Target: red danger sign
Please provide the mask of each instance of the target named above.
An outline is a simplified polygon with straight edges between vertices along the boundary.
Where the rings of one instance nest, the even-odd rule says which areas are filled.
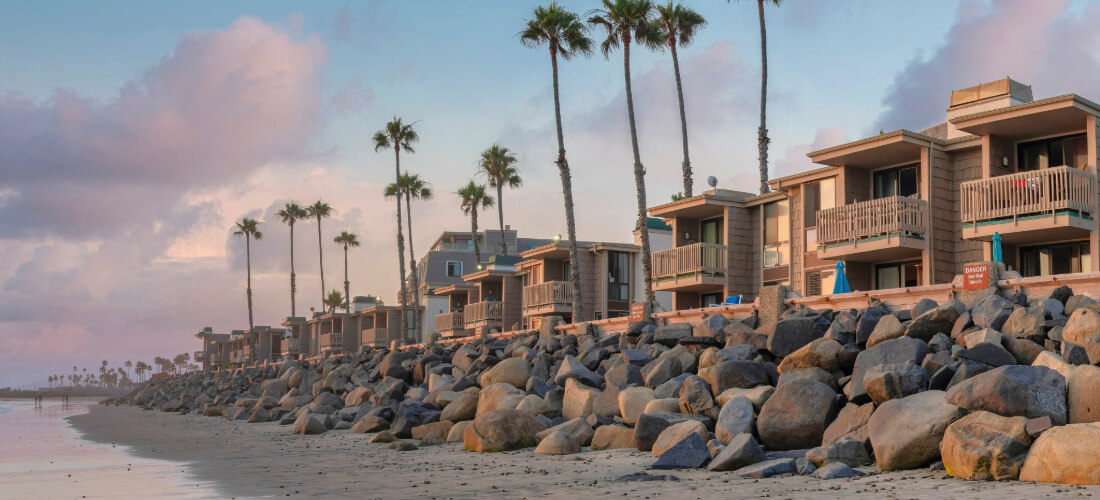
[[[981,289],[988,288],[989,284],[989,264],[973,264],[964,267],[964,289],[968,290],[975,289]]]

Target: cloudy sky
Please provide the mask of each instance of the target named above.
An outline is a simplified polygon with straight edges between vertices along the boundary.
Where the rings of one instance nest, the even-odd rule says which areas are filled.
[[[442,229],[468,229],[453,191],[472,176],[478,152],[497,141],[517,151],[525,184],[505,194],[506,221],[534,238],[564,232],[554,136],[548,52],[522,47],[515,35],[536,3],[523,1],[439,2],[209,2],[196,9],[193,2],[6,2],[0,10],[0,386],[44,383],[46,375],[108,360],[112,364],[196,350],[193,332],[204,325],[223,331],[246,326],[244,246],[228,229],[242,215],[264,220],[265,239],[252,247],[257,324],[278,324],[288,313],[288,230],[272,216],[285,200],[327,200],[339,213],[323,224],[326,278],[330,288],[342,282],[342,256],[330,239],[342,229],[358,233],[364,245],[350,253],[351,292],[395,300],[397,279],[393,206],[380,195],[393,174],[392,155],[374,153],[368,138],[394,114],[415,122],[422,139],[402,166],[428,179],[436,190],[436,200],[414,207],[415,246],[423,251]],[[1099,100],[1100,2],[1060,0],[930,2],[787,0],[781,8],[768,8],[772,175],[783,175],[811,168],[804,153],[895,128],[920,129],[942,120],[950,90],[1009,76],[1033,85],[1037,98],[1071,92]],[[754,2],[690,1],[711,23],[681,56],[694,167],[700,180],[715,174],[721,187],[753,191],[760,61]],[[620,53],[561,64],[564,123],[581,239],[630,241],[634,195]],[[650,200],[662,201],[679,188],[679,122],[669,54],[635,51],[632,63],[637,116]],[[300,311],[320,302],[316,225],[302,224],[296,232]],[[592,0],[564,2],[581,14],[597,4]]]

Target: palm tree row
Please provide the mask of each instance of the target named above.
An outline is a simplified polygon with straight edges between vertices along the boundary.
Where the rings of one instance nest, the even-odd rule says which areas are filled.
[[[99,374],[95,375],[86,368],[80,370],[77,366],[73,366],[72,373],[68,374],[61,373],[49,375],[46,380],[51,388],[60,388],[64,387],[83,388],[97,387],[110,389],[126,386],[135,382],[144,382],[145,374],[152,371],[153,367],[143,361],[125,361],[122,366],[112,368],[108,366],[108,361],[104,359],[98,367]],[[154,358],[154,362],[161,370],[178,374],[199,369],[198,365],[192,364],[189,353],[181,353],[170,359],[158,356]],[[136,376],[136,380],[130,373],[131,368]]]

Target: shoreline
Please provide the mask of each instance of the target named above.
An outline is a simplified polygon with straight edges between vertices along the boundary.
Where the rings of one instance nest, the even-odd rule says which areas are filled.
[[[85,441],[126,446],[129,453],[144,458],[185,462],[190,476],[216,487],[217,493],[229,496],[289,496],[321,494],[375,498],[472,498],[496,494],[499,498],[540,497],[560,498],[606,494],[633,497],[672,495],[685,498],[773,496],[783,498],[882,498],[888,494],[905,498],[1019,498],[1051,495],[1100,496],[1100,488],[1021,482],[981,482],[961,480],[924,469],[876,474],[849,480],[823,480],[802,476],[756,480],[697,470],[650,471],[655,456],[633,450],[588,451],[560,457],[532,455],[529,449],[497,453],[467,453],[460,443],[438,445],[405,452],[383,449],[383,445],[367,443],[373,434],[330,432],[314,436],[291,435],[289,426],[266,423],[251,424],[214,417],[143,410],[138,407],[91,405],[88,413],[66,419]],[[640,472],[678,477],[678,481],[613,482],[616,478]]]

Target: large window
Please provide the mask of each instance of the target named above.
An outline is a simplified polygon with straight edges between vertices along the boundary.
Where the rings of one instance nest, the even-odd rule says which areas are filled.
[[[1084,272],[1091,272],[1091,262],[1089,244],[1087,241],[1036,246],[1020,248],[1020,274],[1025,277]]]
[[[790,227],[789,204],[787,200],[765,204],[763,209],[764,215],[764,267],[775,267],[789,264],[790,244]]]
[[[608,300],[622,301],[626,301],[630,300],[629,293],[630,271],[630,259],[628,253],[612,251],[608,253]]]
[[[1068,136],[1021,143],[1018,150],[1018,171],[1026,171],[1065,166],[1081,169],[1087,164],[1087,139],[1085,133],[1080,135]]]
[[[914,196],[919,193],[918,168],[917,164],[881,170],[873,172],[873,198],[877,199],[895,196]]]
[[[446,261],[447,277],[460,277],[463,275],[462,272],[463,266],[461,261]]]
[[[700,222],[701,242],[704,243],[723,244],[722,218],[715,218],[713,219],[704,220]]]
[[[875,274],[875,288],[879,290],[906,287],[922,286],[921,269],[921,264],[919,260],[910,262],[883,264],[876,265]]]

